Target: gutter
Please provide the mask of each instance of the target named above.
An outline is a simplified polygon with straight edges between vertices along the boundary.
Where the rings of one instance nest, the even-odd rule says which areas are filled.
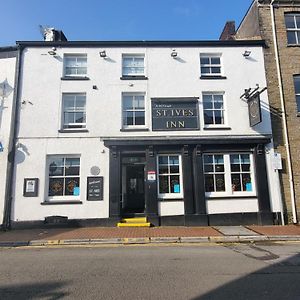
[[[20,78],[21,64],[22,60],[21,58],[23,47],[19,46],[18,48],[18,52],[16,60],[16,65],[14,94],[12,108],[11,126],[10,131],[10,135],[8,147],[9,151],[8,152],[8,164],[6,185],[5,194],[4,212],[3,216],[3,220],[2,229],[6,230],[10,229],[11,225],[11,212],[13,196],[13,185],[14,177],[15,161],[16,143],[18,127],[19,122],[18,119],[20,107],[19,102],[19,94]]]
[[[273,3],[276,1],[272,0],[269,5],[271,14],[271,20],[273,37],[274,45],[275,57],[277,73],[279,87],[281,107],[283,123],[283,129],[285,142],[285,146],[287,155],[287,160],[289,180],[291,199],[292,209],[293,223],[297,224],[297,216],[295,196],[294,183],[292,168],[291,158],[291,154],[289,142],[289,138],[287,124],[285,105],[283,89],[282,78],[278,49],[278,46],[276,33],[276,29]]]

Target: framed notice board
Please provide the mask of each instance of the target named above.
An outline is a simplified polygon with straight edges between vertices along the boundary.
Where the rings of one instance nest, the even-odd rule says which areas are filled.
[[[87,177],[87,200],[90,201],[99,201],[103,200],[103,177],[97,176],[93,176],[95,177]]]

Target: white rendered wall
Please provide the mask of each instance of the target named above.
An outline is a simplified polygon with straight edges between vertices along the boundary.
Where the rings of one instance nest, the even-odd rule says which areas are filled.
[[[11,124],[12,111],[12,107],[14,95],[14,90],[8,97],[4,99],[0,98],[0,140],[2,143],[4,150],[3,152],[0,152],[0,224],[2,224],[4,208],[5,196],[5,188],[7,177],[7,170],[8,160],[7,162],[8,154],[8,148],[10,132]],[[15,74],[16,58],[0,58],[0,83],[7,79],[9,85],[14,89],[15,79]]]
[[[161,216],[184,215],[184,202],[182,201],[159,201],[158,204],[158,214]]]

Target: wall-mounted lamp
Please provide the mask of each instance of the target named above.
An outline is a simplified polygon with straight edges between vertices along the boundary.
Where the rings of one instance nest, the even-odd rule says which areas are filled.
[[[48,54],[53,56],[56,55],[56,50],[58,50],[54,47],[52,47],[52,48],[49,52],[48,50]]]
[[[107,57],[106,51],[104,50],[99,52],[100,57],[105,58]]]
[[[171,53],[171,56],[172,58],[176,58],[178,54],[174,48]]]
[[[247,58],[251,55],[251,51],[247,50],[245,50],[245,51],[242,55],[246,58]]]

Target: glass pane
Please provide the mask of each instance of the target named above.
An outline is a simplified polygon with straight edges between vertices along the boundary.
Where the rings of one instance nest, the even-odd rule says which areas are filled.
[[[65,166],[67,167],[76,166],[80,166],[80,158],[73,157],[75,158],[66,158],[65,161]]]
[[[217,109],[223,109],[223,101],[218,101],[220,102],[214,102],[214,108]]]
[[[201,74],[210,74],[210,68],[208,67],[201,67]]]
[[[242,174],[242,181],[243,187],[243,191],[247,191],[250,192],[252,191],[252,187],[250,174]]]
[[[65,112],[64,115],[64,125],[70,124],[71,123],[75,123],[75,113],[71,113]]]
[[[241,185],[240,178],[240,174],[232,174],[231,177],[232,187],[232,191],[241,191]]]
[[[136,108],[143,109],[144,107],[144,96],[135,96],[134,107]]]
[[[213,165],[204,165],[204,172],[207,172],[205,173],[209,172],[213,172]]]
[[[123,96],[123,108],[126,109],[132,109],[133,107],[133,97],[131,96]]]
[[[65,195],[74,195],[74,189],[75,187],[79,187],[79,178],[67,178],[69,177],[65,178]]]
[[[224,162],[223,155],[214,155],[214,158],[215,164],[224,164]]]
[[[213,111],[205,111],[204,116],[204,123],[207,124],[214,124],[213,115]]]
[[[132,65],[133,59],[131,58],[123,58],[123,66],[126,67],[130,67]]]
[[[135,61],[135,66],[140,67],[142,67],[143,69],[144,65],[144,58],[142,57],[138,58],[135,58],[134,63]]]
[[[142,111],[140,112],[135,112],[135,125],[145,125],[145,119],[144,112]]]
[[[295,28],[294,16],[292,15],[285,15],[285,22],[286,28]]]
[[[224,172],[224,165],[215,165],[215,172],[219,173],[220,172]]]
[[[179,166],[172,166],[171,164],[170,169],[170,173],[177,173],[178,175],[179,171]]]
[[[204,155],[204,163],[207,164],[212,164],[213,162],[213,155]]]
[[[163,194],[165,193],[169,193],[169,189],[168,176],[159,176],[159,193]]]
[[[200,60],[201,65],[205,64],[209,64],[209,58],[207,57],[201,57]]]
[[[63,158],[55,158],[53,159],[52,159],[49,165],[49,176],[58,176],[63,175]]]
[[[78,57],[77,60],[77,66],[84,67],[85,67],[87,62],[87,58],[85,57]]]
[[[65,60],[65,66],[68,67],[76,66],[76,57],[66,57]]]
[[[300,15],[297,15],[296,18],[296,26],[299,30],[300,26]]]
[[[160,166],[159,169],[159,174],[168,174],[169,172],[168,166]]]
[[[131,68],[127,67],[123,67],[122,72],[123,75],[127,75],[131,74]]]
[[[85,114],[83,113],[76,113],[75,116],[75,123],[85,123]]]
[[[72,96],[65,96],[64,94],[63,99],[63,107],[66,109],[74,108],[74,97]]]
[[[220,65],[220,57],[212,57],[211,60],[211,64]]]
[[[65,173],[65,175],[73,175],[71,176],[79,175],[79,172],[80,168],[78,167],[72,167],[74,166],[66,168]]]
[[[298,30],[296,34],[297,36],[297,40],[296,42],[299,46],[300,42],[300,33]]]
[[[62,196],[63,194],[63,183],[64,179],[62,178],[50,178],[49,181],[49,188],[48,195],[51,196]]]
[[[214,179],[213,175],[205,175],[205,191],[208,192],[213,192],[214,190]]]
[[[241,170],[240,169],[240,165],[238,164],[231,164],[231,172],[240,172]]]
[[[237,154],[234,154],[230,155],[230,160],[231,164],[239,164],[240,163],[240,159],[238,154],[236,155]]]
[[[250,164],[250,155],[248,154],[241,154],[240,157],[242,165],[243,164]]]
[[[65,74],[68,75],[76,74],[76,70],[74,68],[66,67],[65,70]]]
[[[246,172],[250,172],[250,164],[244,164],[240,167],[242,167],[242,171]]]
[[[85,108],[85,106],[86,102],[85,97],[80,96],[76,98],[76,109],[79,110],[84,110]]]
[[[214,74],[220,74],[221,72],[221,68],[219,67],[211,67],[211,73]]]
[[[164,164],[168,165],[168,156],[159,156],[159,164]]]
[[[213,107],[212,99],[212,95],[204,95],[203,98],[203,103],[204,109],[212,109]]]
[[[223,111],[219,110],[215,110],[214,112],[215,118],[215,124],[223,124],[224,122],[223,115]]]
[[[180,186],[179,175],[172,175],[171,177],[170,175],[171,185],[171,193],[180,193]]]
[[[133,112],[125,112],[126,116],[126,120],[125,125],[134,125],[133,116]]]
[[[300,112],[300,95],[298,95],[296,96],[297,108],[298,112]]]
[[[215,94],[214,96],[214,100],[215,102],[219,102],[223,103],[223,95],[219,94],[221,95]]]
[[[296,36],[296,32],[292,31],[288,31],[287,34],[288,44],[297,44]]]
[[[221,191],[225,191],[225,180],[224,175],[215,175],[216,185],[216,190],[217,192]]]
[[[78,67],[77,70],[77,74],[79,75],[83,75],[87,73],[87,68],[82,67]]]
[[[169,164],[172,165],[179,165],[179,157],[177,156],[169,156]]]

